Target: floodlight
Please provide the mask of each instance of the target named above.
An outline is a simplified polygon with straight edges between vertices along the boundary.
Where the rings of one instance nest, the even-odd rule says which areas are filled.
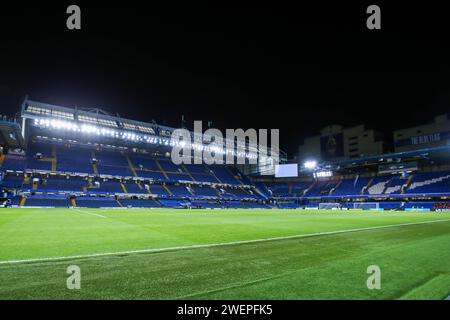
[[[304,168],[308,169],[312,170],[310,169],[315,169],[317,165],[317,161],[313,160],[308,160],[310,161],[305,161],[303,165],[304,165]]]

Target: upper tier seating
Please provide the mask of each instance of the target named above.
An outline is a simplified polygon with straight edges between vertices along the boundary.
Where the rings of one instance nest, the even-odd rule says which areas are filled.
[[[95,157],[97,160],[99,165],[107,166],[122,167],[129,167],[126,157],[126,156],[118,152],[106,151],[95,151]]]
[[[184,167],[192,174],[205,174],[209,175],[211,174],[209,171],[209,170],[206,165],[202,164],[185,164]]]
[[[358,195],[361,194],[362,190],[367,184],[369,180],[368,178],[364,178],[358,177],[360,178],[350,179],[343,179],[339,185],[337,187],[332,193],[333,196],[354,195]]]
[[[57,170],[63,172],[91,173],[93,173],[93,168],[91,160],[92,158],[91,151],[83,148],[67,148],[61,147],[57,149]]]
[[[195,196],[205,196],[216,197],[219,195],[216,189],[213,188],[208,186],[193,186],[191,187],[194,192]]]
[[[169,194],[165,188],[161,185],[155,184],[153,184],[149,186],[150,192],[153,194],[164,196],[168,196]]]
[[[51,162],[37,159],[33,156],[25,157],[27,156],[11,155],[7,155],[3,164],[2,168],[6,170],[20,171],[24,171],[26,169],[42,170],[51,171]]]
[[[212,165],[211,164],[210,169],[215,176],[223,183],[226,184],[237,185],[241,185],[241,184],[235,177],[228,167],[224,166]]]
[[[318,181],[312,184],[310,188],[307,191],[305,195],[308,196],[327,196],[330,194],[331,190],[335,188],[339,181],[335,180],[327,180],[325,181]]]
[[[262,182],[254,181],[256,182],[253,182],[254,185],[261,194],[266,197],[266,198],[270,196],[270,193],[266,185]]]
[[[365,190],[365,193],[371,195],[377,195],[382,194],[386,186],[386,185],[389,181],[390,177],[382,176],[384,177],[377,177],[373,178],[372,182],[369,187]]]
[[[299,196],[299,197],[303,196],[308,189],[313,185],[313,181],[306,181],[304,182],[278,182],[266,183],[264,190],[269,196],[280,197],[288,197]],[[309,192],[305,195],[309,195]]]
[[[410,185],[405,191],[405,193],[441,193],[450,192],[450,172],[435,172],[418,174],[414,174]]]
[[[407,182],[407,179],[403,178],[399,176],[395,176],[389,180],[385,186],[384,194],[397,194],[401,193],[403,185]]]
[[[166,173],[169,179],[169,180],[174,181],[192,181],[191,177],[187,174],[180,174]]]
[[[60,175],[31,173],[31,177],[25,179],[23,173],[15,174],[7,173],[1,184],[10,188],[20,188],[34,192],[53,192],[63,191],[74,192],[127,194],[154,194],[164,198],[179,197],[221,197],[221,201],[225,199],[260,198],[262,193],[270,197],[323,197],[395,195],[395,199],[400,194],[450,193],[450,172],[413,173],[408,179],[397,175],[380,175],[374,178],[366,177],[343,179],[335,177],[328,179],[297,181],[290,179],[285,182],[274,181],[267,183],[252,182],[233,166],[196,164],[174,165],[169,158],[156,158],[146,154],[124,153],[120,151],[98,150],[93,148],[45,144],[41,143],[31,143],[26,155],[7,154],[2,163],[2,171],[11,170],[19,171],[30,170],[55,170],[63,172],[90,174],[91,178]],[[216,187],[191,185],[188,190],[180,181],[197,182],[224,183],[235,187],[225,186]],[[97,174],[124,177],[138,176],[151,181],[137,183],[128,178],[122,184],[119,179],[98,177]],[[249,190],[240,188],[244,184],[258,187]],[[33,178],[39,178],[38,182],[33,183]],[[92,201],[84,198],[79,201]],[[114,200],[113,206],[119,205]],[[166,188],[160,183],[166,183]],[[144,188],[147,183],[149,189]]]
[[[219,180],[217,178],[210,174],[203,174],[191,173],[191,175],[195,181],[200,182],[218,183],[219,183]]]
[[[125,177],[129,177],[134,175],[129,167],[115,166],[105,165],[101,164],[97,164],[97,169],[99,174],[116,176]]]
[[[240,185],[244,182],[251,184],[249,180],[232,167],[217,165],[209,166],[202,164],[176,165],[168,159],[154,159],[150,155],[134,154],[127,155],[120,152],[89,149],[84,147],[53,145],[42,143],[32,144],[27,152],[27,156],[9,155],[4,159],[2,169],[18,171],[31,170],[44,170],[48,171],[55,169],[59,172],[94,174],[122,177],[128,177],[135,176],[152,179],[158,181],[190,181],[214,183],[222,183],[236,185]],[[42,153],[42,159],[35,159],[36,153]]]
[[[31,168],[36,170],[40,170],[51,171],[52,167],[51,166],[51,162],[49,161],[42,160],[38,159],[33,156],[29,157],[27,157],[27,162],[26,166],[27,168]]]
[[[150,178],[154,180],[159,180],[163,181],[167,180],[163,174],[164,173],[162,173],[158,171],[149,171],[137,169],[135,169],[137,176],[145,178]]]
[[[27,168],[30,168],[38,170],[42,170],[51,171],[51,161],[47,160],[52,158],[52,147],[49,145],[40,145],[32,144],[27,151]],[[42,158],[38,159],[35,155],[40,154]]]
[[[158,161],[163,171],[170,172],[176,172],[181,173],[185,172],[182,165],[175,165],[172,161],[168,160],[165,160],[159,159],[156,161]]]
[[[303,196],[307,190],[311,187],[312,183],[313,182],[309,181],[307,182],[300,182],[292,183],[291,186],[291,194],[294,196]]]
[[[159,171],[159,167],[154,159],[148,157],[135,155],[130,155],[129,158],[132,164],[136,170],[141,169]]]
[[[255,198],[257,197],[250,192],[250,191],[242,189],[230,189],[229,188],[228,193],[238,198]]]
[[[266,185],[269,192],[269,195],[275,197],[287,197],[292,195],[289,192],[289,187],[288,183],[279,182],[275,182],[273,183],[267,183]]]
[[[129,182],[124,182],[124,185],[127,191],[127,193],[142,194],[148,194],[147,190],[146,190],[142,184],[140,188],[139,186],[136,182],[132,181],[127,181]]]
[[[191,197],[192,195],[189,191],[186,186],[176,185],[169,185],[167,186],[174,196],[187,197]]]
[[[106,180],[108,181],[99,180],[99,187],[94,189],[94,190],[102,192],[115,193],[124,193],[124,192],[120,184],[120,181],[114,180]]]
[[[63,191],[82,191],[84,187],[88,187],[89,185],[87,180],[82,178],[74,177],[67,178],[65,177],[51,177],[47,178],[40,178],[36,189],[42,190]]]

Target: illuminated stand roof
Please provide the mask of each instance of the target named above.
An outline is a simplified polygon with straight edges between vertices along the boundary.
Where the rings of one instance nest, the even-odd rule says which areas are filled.
[[[30,119],[29,124],[38,128],[62,132],[72,136],[97,137],[102,139],[94,139],[98,142],[100,141],[105,142],[109,140],[119,148],[124,145],[128,147],[133,147],[147,149],[157,148],[162,146],[168,148],[175,146],[179,141],[170,140],[172,133],[176,128],[160,125],[156,123],[149,123],[122,118],[119,116],[114,116],[98,108],[80,108],[76,107],[72,108],[58,106],[31,100],[26,98],[22,105],[21,115],[23,119]],[[248,152],[243,153],[232,151],[235,157],[257,158],[259,147],[257,145],[256,148],[248,147]],[[265,170],[267,170],[268,164],[261,164],[261,158],[258,158],[259,163],[258,165],[259,169],[252,169],[253,173],[261,173]],[[193,150],[197,148],[204,150],[208,148],[208,143],[204,142],[201,144],[192,143]],[[280,157],[281,161],[286,160],[286,154],[280,150]],[[22,130],[23,135],[25,136],[25,121]],[[222,151],[223,155],[230,150]],[[64,134],[65,139],[70,138]],[[195,136],[191,131],[191,137]],[[227,140],[224,139],[224,146]],[[63,140],[60,135],[59,140]]]

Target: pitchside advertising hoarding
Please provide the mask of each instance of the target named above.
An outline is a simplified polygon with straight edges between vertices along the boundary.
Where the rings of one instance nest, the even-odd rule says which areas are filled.
[[[324,160],[330,160],[344,156],[343,137],[343,133],[339,133],[333,135],[325,136],[320,138],[321,158]]]

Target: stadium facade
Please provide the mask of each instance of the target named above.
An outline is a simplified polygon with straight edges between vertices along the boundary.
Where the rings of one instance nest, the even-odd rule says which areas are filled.
[[[344,128],[340,125],[331,125],[322,129],[319,135],[305,138],[303,143],[298,150],[299,158],[304,160],[312,158],[315,159],[320,159],[324,161],[334,161],[354,158],[358,158],[362,156],[366,156],[379,155],[383,154],[385,146],[382,134],[372,129],[367,129],[364,125],[360,125],[347,128]]]
[[[395,152],[411,151],[426,148],[430,148],[448,145],[450,138],[450,121],[447,115],[443,114],[435,117],[432,122],[412,127],[393,131]]]
[[[312,166],[304,167],[300,164],[299,177],[279,179],[261,174],[267,169],[267,164],[239,165],[174,164],[169,157],[172,146],[170,138],[173,128],[156,124],[130,120],[108,114],[98,109],[66,108],[25,99],[19,117],[15,122],[3,121],[1,129],[5,148],[0,159],[2,198],[5,205],[21,207],[188,208],[220,209],[225,208],[285,208],[289,209],[306,208],[404,210],[446,210],[450,205],[450,147],[445,145],[429,148],[389,154],[381,154],[382,146],[377,139],[377,133],[358,126],[349,131],[336,127],[324,132],[323,136],[340,135],[346,141],[359,134],[373,142],[374,155],[354,158],[345,155],[335,160],[320,161]]]

